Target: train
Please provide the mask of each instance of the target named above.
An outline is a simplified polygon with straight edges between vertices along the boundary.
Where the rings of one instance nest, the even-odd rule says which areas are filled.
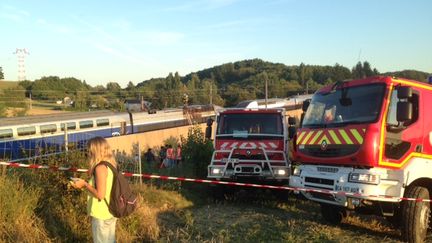
[[[265,99],[249,100],[243,101],[239,103],[234,107],[237,108],[252,108],[250,109],[259,108],[284,108],[288,110],[297,109],[301,108],[303,101],[307,100],[312,98],[312,95],[297,95],[287,98],[273,98],[267,99],[267,102]]]
[[[105,138],[168,128],[189,125],[193,122],[196,123],[201,123],[205,122],[215,114],[212,106],[196,106],[191,109],[187,108],[161,110],[154,114],[150,114],[147,112],[114,112],[110,111],[72,112],[56,114],[6,118],[0,118],[0,160],[9,161],[16,161],[25,160],[29,158],[58,153],[62,153],[70,147],[74,146],[74,149],[83,149],[87,140],[93,137],[100,136]]]

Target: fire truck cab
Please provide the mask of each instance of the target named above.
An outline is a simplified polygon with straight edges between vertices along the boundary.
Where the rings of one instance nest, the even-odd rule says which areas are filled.
[[[255,109],[233,108],[231,109],[224,109],[217,112],[217,122],[214,145],[214,152],[208,170],[208,178],[227,181],[244,181],[263,182],[273,184],[287,185],[289,176],[291,170],[290,163],[287,157],[288,143],[288,127],[284,109]]]
[[[431,205],[429,201],[432,194],[432,113],[428,106],[432,104],[432,85],[411,80],[380,76],[342,82],[322,88],[314,94],[309,106],[305,106],[304,117],[295,137],[295,145],[294,160],[296,161],[290,181],[290,186],[312,189],[303,193],[306,198],[320,203],[323,218],[332,223],[340,223],[350,211],[377,214],[385,217],[400,227],[404,240],[411,242],[424,242],[430,222]],[[313,191],[322,189],[332,191],[330,194]],[[402,198],[415,198],[418,200],[406,200]]]

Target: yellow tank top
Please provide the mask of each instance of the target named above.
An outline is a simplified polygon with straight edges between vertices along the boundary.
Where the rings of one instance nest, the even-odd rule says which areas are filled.
[[[105,201],[106,200],[100,200],[95,197],[91,194],[89,193],[87,197],[87,209],[88,215],[89,215],[95,218],[104,220],[109,219],[114,217],[109,211],[108,207]],[[105,198],[109,204],[110,198],[113,181],[113,173],[110,168],[106,168],[108,169],[106,187]],[[89,181],[89,184],[94,187],[94,177],[93,175]]]

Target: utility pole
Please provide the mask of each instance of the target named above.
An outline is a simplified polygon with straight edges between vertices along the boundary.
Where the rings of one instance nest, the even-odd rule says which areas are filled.
[[[210,105],[212,105],[212,84],[213,84],[211,81],[210,86]]]
[[[31,111],[32,107],[32,93],[30,90],[29,97],[30,101],[29,108]]]
[[[67,155],[68,149],[68,129],[67,122],[65,122],[64,124],[63,122],[64,128],[64,141],[65,151]]]
[[[265,109],[267,109],[268,97],[268,78],[269,77],[265,76]]]

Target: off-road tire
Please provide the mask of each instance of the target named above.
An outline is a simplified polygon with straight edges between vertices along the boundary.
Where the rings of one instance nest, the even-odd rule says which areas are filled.
[[[431,210],[430,207],[430,202],[403,201],[401,204],[402,211],[401,224],[401,231],[403,240],[412,243],[416,243],[425,242],[427,233],[429,227],[430,215]],[[419,186],[411,186],[406,189],[405,193],[405,197],[410,198],[430,199],[429,189]]]
[[[336,224],[340,224],[349,214],[349,213],[345,208],[329,204],[321,203],[321,212],[323,219],[329,223],[336,225]]]

